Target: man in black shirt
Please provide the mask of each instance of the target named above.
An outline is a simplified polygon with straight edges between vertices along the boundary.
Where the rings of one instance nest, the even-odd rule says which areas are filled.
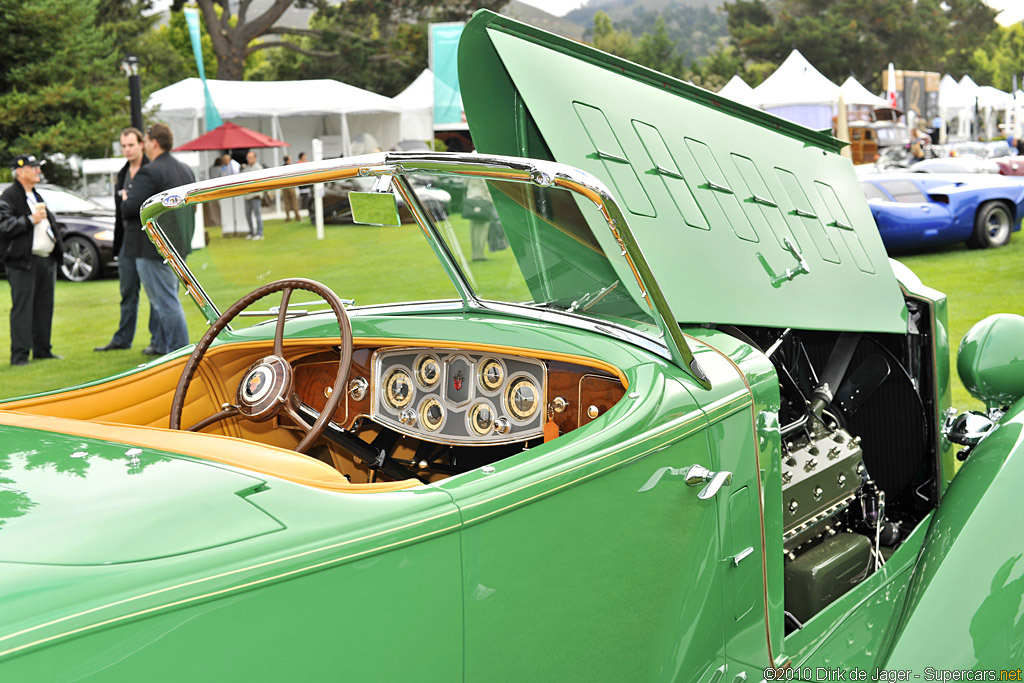
[[[121,206],[133,184],[136,174],[148,161],[143,151],[143,132],[133,127],[123,129],[120,136],[122,152],[127,161],[118,174],[114,197],[116,212],[114,238],[114,252],[118,257],[118,270],[121,300],[119,325],[110,342],[104,346],[96,347],[94,351],[106,351],[130,348],[133,342],[137,321],[140,284],[134,257],[126,257],[124,247],[124,223]],[[151,307],[149,319],[149,327],[151,339],[155,336],[156,318]]]
[[[139,210],[146,199],[168,189],[194,182],[194,175],[188,167],[171,157],[169,152],[173,147],[173,134],[167,125],[156,123],[147,129],[143,143],[145,151],[150,163],[140,169],[121,207],[125,228],[125,257],[134,257],[140,280],[152,305],[151,313],[157,318],[153,344],[144,350],[143,354],[166,354],[189,343],[187,326],[182,306],[178,296],[178,281],[174,272],[143,231]],[[190,252],[194,221],[191,211],[182,209],[168,216],[160,225],[172,248],[183,258]]]

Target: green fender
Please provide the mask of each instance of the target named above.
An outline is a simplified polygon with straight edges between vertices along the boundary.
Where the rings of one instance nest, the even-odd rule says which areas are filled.
[[[1024,651],[1024,616],[1021,605],[1024,594],[1024,512],[1019,482],[1024,481],[1024,400],[1016,401],[989,436],[977,446],[950,485],[933,518],[914,571],[905,605],[881,668],[921,671],[928,669],[1013,669]]]

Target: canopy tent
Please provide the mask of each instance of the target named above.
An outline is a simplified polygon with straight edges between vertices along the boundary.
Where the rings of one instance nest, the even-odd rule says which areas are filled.
[[[430,69],[424,69],[410,85],[392,99],[402,110],[400,122],[400,135],[402,140],[429,140],[434,137],[433,122],[434,92],[434,75]]]
[[[798,50],[794,49],[774,73],[753,90],[755,100],[761,108],[782,117],[815,129],[831,128],[833,115],[839,94],[839,87],[814,68]]]
[[[855,106],[860,107],[881,108],[889,106],[887,101],[883,98],[877,96],[869,91],[852,76],[849,76],[839,88],[847,107]]]
[[[187,143],[176,147],[174,151],[192,151],[263,148],[288,146],[288,144],[263,134],[235,124],[228,121]]]
[[[951,122],[956,119],[957,124],[955,132],[950,131],[949,135],[955,139],[966,140],[970,135],[970,122],[973,118],[974,112],[974,101],[952,76],[945,74],[940,81],[938,101],[939,105],[939,114],[942,119],[943,127],[948,130]]]
[[[736,73],[718,92],[718,94],[740,103],[750,106],[756,106],[756,99],[754,95],[754,89],[750,86]]]
[[[976,113],[981,114],[981,123],[984,127],[984,138],[991,140],[993,136],[998,111],[1003,109],[1005,120],[1009,123],[1014,100],[1012,95],[999,90],[991,86],[979,86],[966,74],[958,83],[961,95],[966,99],[971,118]]]
[[[311,149],[311,142],[315,137],[324,140],[324,155],[328,157],[348,154],[352,140],[358,133],[368,133],[378,140],[385,149],[391,148],[399,139],[401,107],[389,98],[334,80],[322,79],[302,81],[234,81],[208,80],[207,84],[221,117],[291,144],[295,154]],[[192,140],[201,134],[205,108],[202,81],[197,78],[188,78],[154,92],[144,106],[150,116],[171,126],[176,141]],[[273,163],[279,164],[281,153],[275,149]]]

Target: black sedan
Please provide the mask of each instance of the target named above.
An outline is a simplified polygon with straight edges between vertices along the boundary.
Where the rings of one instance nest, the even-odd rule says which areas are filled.
[[[60,275],[69,281],[80,282],[97,278],[108,272],[116,270],[117,265],[113,251],[114,227],[114,212],[92,200],[60,186],[49,184],[40,184],[35,187],[51,212],[56,216],[64,245],[63,259],[60,268]],[[0,183],[0,192],[8,186]]]

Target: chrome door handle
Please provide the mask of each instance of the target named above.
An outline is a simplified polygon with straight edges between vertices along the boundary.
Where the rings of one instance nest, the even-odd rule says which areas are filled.
[[[715,496],[722,487],[730,485],[732,481],[732,473],[728,471],[724,471],[714,472],[696,463],[688,468],[685,480],[688,486],[697,486],[707,484],[698,495],[698,499],[705,500]]]

